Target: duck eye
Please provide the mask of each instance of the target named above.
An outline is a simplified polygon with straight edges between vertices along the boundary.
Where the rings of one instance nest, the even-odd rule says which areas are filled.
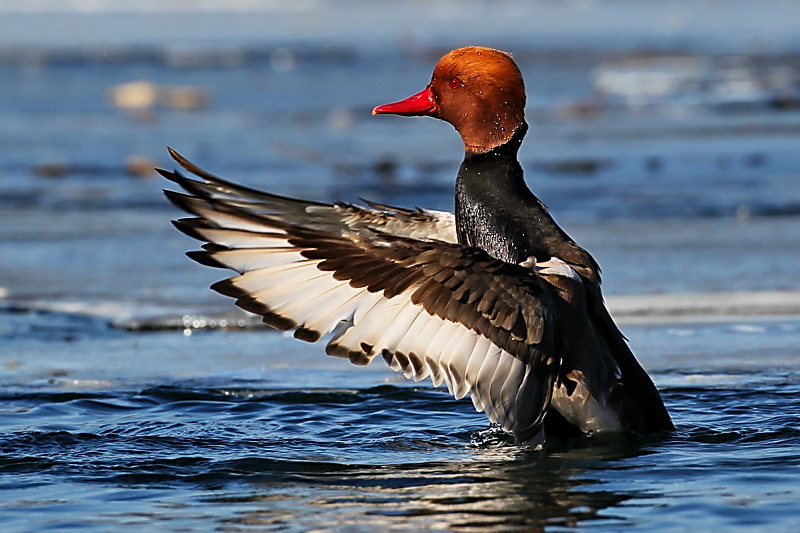
[[[463,85],[460,79],[456,77],[455,77],[450,80],[449,84],[451,88],[458,88],[462,86]]]

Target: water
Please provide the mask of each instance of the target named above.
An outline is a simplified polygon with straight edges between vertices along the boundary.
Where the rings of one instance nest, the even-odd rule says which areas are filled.
[[[47,14],[34,2],[5,2],[0,28],[0,335],[0,531],[506,531],[595,529],[605,531],[788,531],[800,520],[800,352],[800,155],[800,113],[794,110],[800,78],[791,2],[767,12],[741,2],[730,19],[708,21],[707,10],[720,8],[715,1],[658,3],[576,2],[550,7],[503,1],[485,17],[472,17],[446,3],[419,20],[404,6],[302,2],[293,10],[241,0],[189,12],[178,2],[99,3],[74,0]],[[529,182],[568,231],[601,261],[609,306],[658,386],[677,425],[676,433],[639,439],[551,441],[542,453],[519,449],[471,406],[426,383],[410,384],[377,362],[363,369],[324,355],[321,348],[269,331],[206,288],[223,273],[192,264],[181,253],[195,245],[167,224],[178,215],[161,197],[162,180],[127,169],[133,155],[172,168],[163,146],[171,145],[210,170],[258,187],[320,200],[366,198],[403,205],[450,209],[460,146],[450,127],[435,121],[369,116],[371,107],[421,90],[442,50],[463,44],[463,33],[514,52],[528,80],[531,131],[521,153]],[[153,82],[163,91],[157,105],[125,110],[111,104],[115,88],[138,79]],[[187,85],[204,97],[197,108],[183,109],[163,95]]]
[[[611,531],[629,527],[639,530],[791,530],[796,521],[800,398],[800,371],[794,342],[800,332],[800,320],[768,320],[674,326],[648,325],[626,327],[657,381],[678,427],[676,434],[632,441],[590,438],[574,442],[551,442],[543,453],[520,450],[488,424],[468,401],[454,401],[445,391],[408,384],[377,365],[355,373],[343,362],[321,356],[318,350],[275,333],[214,331],[187,336],[179,331],[144,333],[121,332],[91,320],[18,312],[5,316],[16,322],[15,331],[40,329],[25,342],[15,341],[18,353],[38,353],[40,362],[69,351],[92,359],[90,368],[53,368],[36,372],[39,379],[6,383],[0,398],[2,433],[0,444],[0,492],[4,498],[2,524],[4,531],[137,531],[143,528],[173,531],[220,529],[233,531],[388,530],[466,531],[588,528]]]

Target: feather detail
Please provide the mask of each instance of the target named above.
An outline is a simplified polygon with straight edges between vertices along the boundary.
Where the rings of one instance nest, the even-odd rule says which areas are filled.
[[[446,242],[454,236],[442,234],[452,219],[440,213],[369,204],[378,211],[346,204],[329,205],[284,198],[231,184],[202,171],[178,156],[180,163],[203,180],[191,180],[176,172],[161,172],[187,192],[166,194],[176,205],[195,216],[175,223],[179,230],[206,243],[202,250],[190,256],[200,262],[233,270],[240,274],[212,286],[221,293],[236,298],[237,305],[263,316],[265,324],[293,332],[298,339],[314,342],[331,333],[325,353],[350,359],[354,364],[365,365],[380,354],[391,368],[416,381],[429,376],[436,387],[444,383],[455,398],[471,395],[475,407],[520,437],[538,431],[548,406],[557,365],[532,371],[543,352],[556,359],[554,340],[556,322],[549,317],[553,294],[532,269],[500,262],[483,252]]]

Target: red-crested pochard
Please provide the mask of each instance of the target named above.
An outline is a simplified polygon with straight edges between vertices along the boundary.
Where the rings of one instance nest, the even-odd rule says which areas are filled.
[[[312,342],[332,333],[325,352],[364,366],[380,355],[390,367],[417,381],[430,377],[436,387],[444,382],[457,399],[469,394],[475,407],[515,436],[518,442],[539,447],[546,433],[564,437],[613,432],[655,433],[674,428],[655,386],[634,356],[602,302],[600,269],[594,259],[558,226],[540,200],[527,187],[516,155],[527,129],[524,114],[526,99],[522,74],[509,54],[485,47],[465,47],[446,54],[435,67],[431,81],[423,91],[404,100],[374,108],[373,114],[428,115],[451,123],[461,136],[466,152],[456,180],[455,214],[421,209],[412,210],[369,203],[368,208],[346,203],[326,204],[278,196],[230,183],[202,170],[170,149],[175,160],[198,179],[189,179],[179,172],[160,171],[165,177],[181,186],[185,192],[165,192],[174,204],[194,216],[174,222],[179,230],[205,243],[202,250],[187,254],[201,264],[235,270],[238,274],[211,286],[214,290],[236,299],[237,306],[263,317],[264,323],[281,330],[293,330],[295,338]]]

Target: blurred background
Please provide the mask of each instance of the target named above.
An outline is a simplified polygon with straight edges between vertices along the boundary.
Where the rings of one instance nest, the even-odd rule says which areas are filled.
[[[531,185],[560,221],[606,265],[608,292],[621,294],[797,290],[800,280],[794,228],[800,211],[800,41],[796,37],[799,3],[775,2],[767,11],[755,2],[710,0],[647,2],[612,0],[392,3],[309,0],[286,2],[235,0],[228,2],[97,0],[40,1],[4,0],[0,5],[0,282],[5,298],[23,304],[78,303],[118,315],[147,315],[145,306],[216,302],[195,276],[211,275],[179,257],[181,240],[165,222],[176,214],[163,200],[153,166],[173,167],[165,151],[167,144],[214,173],[276,192],[321,200],[366,198],[402,205],[452,210],[453,177],[461,158],[460,141],[448,125],[437,121],[370,116],[372,106],[410,95],[426,85],[434,64],[443,53],[461,45],[482,44],[513,52],[528,81],[530,131],[521,156]],[[624,246],[636,247],[636,259],[624,255]],[[735,250],[718,247],[726,239]]]
[[[391,1],[343,0],[0,0],[0,374],[9,418],[7,450],[32,442],[30,472],[62,467],[64,494],[35,489],[18,495],[32,502],[68,500],[73,507],[50,506],[58,531],[68,530],[68,513],[158,513],[159,485],[138,506],[115,499],[117,464],[169,477],[208,471],[228,453],[298,459],[339,454],[349,460],[398,462],[397,449],[406,450],[411,461],[431,459],[421,443],[442,438],[443,461],[461,461],[468,430],[486,423],[466,402],[461,427],[399,441],[369,457],[337,434],[310,433],[310,441],[286,449],[285,440],[299,436],[270,424],[301,409],[289,401],[262,415],[276,448],[259,448],[227,426],[229,411],[211,412],[177,401],[219,401],[223,392],[236,410],[261,387],[321,387],[401,382],[380,364],[355,372],[345,362],[322,356],[321,347],[250,329],[257,322],[206,287],[226,274],[194,264],[182,254],[196,246],[168,223],[180,215],[164,198],[154,167],[173,168],[166,145],[221,177],[278,193],[324,201],[369,199],[390,204],[452,210],[454,177],[463,154],[460,140],[449,125],[432,119],[371,116],[373,106],[407,97],[426,86],[436,60],[455,47],[479,44],[511,51],[527,79],[529,132],[520,154],[529,184],[571,236],[594,254],[604,269],[605,295],[640,358],[662,388],[680,426],[698,438],[738,444],[741,419],[711,419],[730,401],[714,387],[761,387],[746,410],[760,428],[759,406],[778,404],[785,414],[760,441],[765,448],[794,439],[795,447],[777,470],[797,469],[797,416],[774,391],[797,385],[800,278],[800,1],[686,0]],[[200,449],[209,462],[149,466],[128,454],[129,437],[165,438],[163,447],[139,443],[138,453],[158,458],[211,441],[222,430],[228,448]],[[714,500],[691,527],[717,527],[715,506],[727,497],[709,484],[690,488],[667,472],[644,486]],[[613,501],[561,499],[552,514],[569,525],[605,506],[631,498],[625,480],[609,477]],[[724,478],[745,455],[737,448],[706,473],[710,484],[744,494],[763,484]],[[89,457],[72,463],[68,453],[41,451],[63,432],[100,436],[74,440]],[[384,442],[380,427],[404,428],[402,415],[388,424],[355,412],[362,439]],[[10,524],[22,532],[38,507],[18,502]],[[168,496],[190,510],[206,495],[192,484],[193,493]],[[446,395],[436,393],[416,419],[434,419]],[[798,514],[759,506],[765,524]],[[105,479],[95,494],[70,476]],[[795,478],[762,488],[790,494]],[[176,384],[180,392],[147,391],[152,384]],[[128,427],[112,416],[123,406],[133,419]],[[534,478],[542,473],[508,471],[509,480]],[[63,391],[100,391],[101,396],[56,396]],[[655,509],[652,530],[663,530],[665,516]],[[86,501],[76,504],[68,492],[77,490]],[[753,497],[759,503],[775,501],[766,493]]]
[[[166,224],[176,213],[163,200],[153,166],[173,167],[165,151],[167,144],[214,173],[276,192],[321,200],[367,198],[400,205],[452,209],[453,178],[462,154],[459,140],[450,127],[439,121],[370,116],[372,106],[402,98],[424,87],[434,64],[446,50],[477,43],[513,52],[527,79],[531,129],[521,154],[530,184],[560,221],[606,265],[608,294],[647,294],[797,290],[800,285],[796,240],[800,200],[800,41],[796,37],[799,3],[775,1],[767,11],[756,2],[711,0],[647,2],[586,0],[525,2],[391,2],[300,0],[292,3],[265,1],[3,0],[0,4],[0,289],[7,300],[25,306],[73,305],[116,318],[171,313],[165,306],[200,312],[221,301],[203,289],[214,275],[187,262],[178,252],[189,245]]]

